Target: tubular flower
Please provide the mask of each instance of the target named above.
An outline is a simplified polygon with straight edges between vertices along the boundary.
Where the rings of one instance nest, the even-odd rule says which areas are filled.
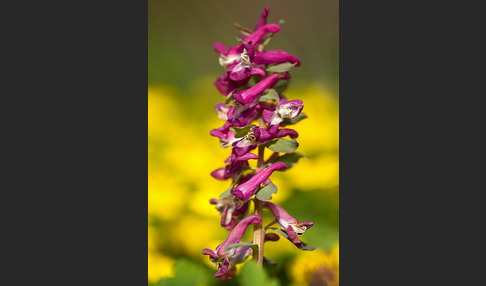
[[[220,55],[219,61],[221,66],[225,67],[238,61],[244,48],[244,44],[242,43],[234,47],[229,46],[228,45],[226,49],[222,43],[215,43],[213,47],[215,51],[219,53]],[[265,24],[257,29],[250,35],[244,38],[247,42],[251,42],[257,44],[261,41],[266,34],[271,33],[276,33],[280,30],[280,26],[276,24]]]
[[[238,141],[237,137],[236,139],[234,133],[227,128],[226,130],[224,129],[214,129],[210,131],[210,135],[216,137],[220,138],[220,144],[222,148],[226,148],[230,146],[236,141]]]
[[[246,213],[248,209],[248,202],[242,204],[241,202],[235,203],[234,196],[229,196],[231,197],[220,199],[210,199],[210,203],[215,205],[216,210],[217,209],[218,213],[222,215],[221,220],[221,226],[228,230],[228,231],[232,230],[235,224],[237,217]]]
[[[290,238],[292,242],[299,248],[304,248],[302,243],[297,236],[304,235],[307,229],[313,226],[313,222],[303,222],[299,223],[297,219],[291,216],[281,207],[273,203],[266,201],[264,201],[262,206],[267,208],[271,211],[281,228],[286,231]]]
[[[235,177],[243,167],[248,167],[248,163],[247,161],[251,159],[258,159],[257,155],[250,153],[248,153],[242,156],[232,156],[229,158],[233,158],[228,165],[223,168],[219,168],[212,172],[211,175],[215,178],[219,180],[226,180],[226,179]]]
[[[228,112],[230,109],[230,107],[223,103],[219,103],[214,106],[214,109],[218,115],[218,119],[219,118],[223,120],[228,120]]]
[[[291,129],[265,129],[253,126],[245,136],[240,140],[236,139],[233,144],[233,153],[239,156],[242,156],[254,149],[260,144],[264,144],[273,139],[289,136],[293,139],[298,137],[298,133]]]
[[[252,42],[248,42],[245,46],[245,50],[244,50],[246,54],[245,61],[248,65],[259,66],[263,66],[271,64],[277,64],[287,62],[294,63],[296,66],[300,66],[300,60],[296,56],[292,55],[280,50],[269,50],[264,52],[256,51],[252,45]]]
[[[219,92],[225,96],[227,96],[230,92],[239,88],[247,84],[250,78],[249,76],[246,80],[238,81],[234,81],[229,78],[230,72],[227,72],[227,73],[219,77],[218,78],[214,83]]]
[[[232,194],[241,200],[244,201],[253,196],[258,187],[267,180],[274,171],[279,170],[283,170],[287,168],[286,164],[282,162],[277,162],[265,168],[259,172],[254,175],[254,176],[244,183],[239,185],[231,190]]]
[[[262,111],[262,115],[265,121],[271,125],[276,125],[280,123],[287,118],[289,119],[297,117],[301,112],[303,108],[303,102],[300,100],[292,100],[288,101],[283,96],[277,105],[276,109],[274,110],[265,109]]]
[[[209,255],[212,262],[219,268],[214,277],[218,277],[224,275],[228,271],[230,264],[230,258],[236,254],[237,249],[233,248],[229,250],[224,250],[228,245],[233,244],[239,243],[248,226],[251,224],[257,224],[262,221],[261,217],[257,215],[250,215],[239,222],[233,229],[230,233],[225,241],[216,247],[215,251],[205,248],[202,252],[203,255]]]
[[[257,98],[268,88],[275,84],[278,80],[278,79],[282,77],[279,73],[275,73],[261,81],[252,87],[248,89],[244,90],[239,93],[233,93],[232,96],[238,103],[242,105],[246,105],[252,102]]]
[[[226,67],[229,73],[229,78],[234,81],[242,81],[247,79],[253,75],[257,75],[260,77],[265,77],[265,71],[261,68],[265,66],[262,64],[258,65],[254,63],[250,60],[249,53],[246,46],[246,44],[244,49],[240,56],[239,63],[234,62]],[[248,46],[252,49],[254,47]]]
[[[253,250],[251,247],[245,246],[240,246],[242,247],[238,247],[234,255],[229,258],[229,268],[227,272],[221,276],[219,277],[221,281],[225,281],[235,276],[236,272],[236,265],[244,262],[248,259],[249,255],[253,255]],[[279,240],[279,236],[273,233],[267,233],[264,238],[264,242],[271,241],[277,241]]]

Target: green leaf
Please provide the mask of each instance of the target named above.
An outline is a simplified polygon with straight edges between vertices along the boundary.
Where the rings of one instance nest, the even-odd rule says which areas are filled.
[[[157,283],[156,286],[175,286],[174,278],[171,277],[161,278]]]
[[[295,139],[292,139],[292,140],[280,138],[280,139],[273,140],[264,145],[274,152],[288,153],[294,151],[298,148],[299,144]]]
[[[227,198],[231,196],[231,190],[233,186],[233,185],[232,183],[231,187],[222,193],[220,194],[219,199],[222,199]]]
[[[248,242],[241,242],[243,243],[228,244],[230,245],[226,246],[224,250],[227,251],[228,251],[233,248],[239,247],[240,246],[247,246],[252,248],[254,252],[257,252],[258,250],[258,246],[259,245]]]
[[[266,94],[262,95],[259,99],[260,102],[262,102],[270,100],[275,100],[277,104],[278,103],[280,98],[279,97],[278,93],[273,89],[270,89]]]
[[[233,97],[232,96],[233,92],[229,92],[231,93],[227,95],[224,103],[227,104],[232,103],[230,102],[234,101]]]
[[[267,68],[266,71],[269,72],[286,72],[288,71],[295,66],[296,63],[292,63],[286,62],[287,63],[283,63],[272,66]]]
[[[287,171],[288,169],[292,167],[298,162],[300,158],[306,158],[308,157],[296,152],[293,153],[288,153],[278,157],[273,161],[273,163],[280,162],[282,162],[286,164],[288,168],[282,171]]]
[[[283,120],[283,124],[288,125],[292,125],[297,123],[303,119],[308,117],[307,116],[305,113],[301,112],[299,115],[293,118],[289,119],[290,118],[286,118]]]
[[[263,266],[270,275],[270,276],[274,276],[274,277],[278,275],[277,272],[277,262],[271,259],[264,256],[263,259]]]
[[[284,237],[291,242],[292,242],[288,235],[286,231],[282,230],[283,229],[269,227],[268,229],[274,230],[274,231],[278,233],[282,236]],[[303,248],[300,248],[298,249],[305,250],[311,251],[316,249],[317,247],[312,246],[302,241],[300,242],[303,244]],[[296,247],[298,248],[297,245]]]
[[[244,266],[241,270],[241,275],[238,275],[237,278],[240,282],[240,286],[279,286],[280,284],[278,280],[274,278],[270,278],[264,269],[258,267],[254,260],[249,260]]]
[[[172,285],[183,286],[206,285],[208,284],[208,277],[207,273],[208,269],[201,264],[197,263],[185,258],[181,258],[175,263],[174,268],[174,272],[175,276],[173,282],[175,283]],[[188,272],[192,275],[187,275]]]
[[[255,126],[254,124],[250,124],[250,125],[243,127],[230,127],[230,130],[234,133],[236,138],[239,138],[245,136],[249,131],[251,127]]]
[[[276,194],[278,189],[276,185],[272,183],[269,184],[263,187],[258,191],[257,190],[256,197],[260,200],[271,200],[272,198],[272,193],[274,193]]]

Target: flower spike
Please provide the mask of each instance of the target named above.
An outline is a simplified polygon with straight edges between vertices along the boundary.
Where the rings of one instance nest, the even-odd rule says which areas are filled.
[[[209,199],[221,216],[220,221],[221,227],[230,232],[225,241],[214,250],[206,248],[202,250],[202,255],[207,255],[218,269],[214,276],[225,282],[236,275],[236,265],[246,261],[251,254],[261,268],[264,261],[264,241],[277,241],[280,237],[274,233],[265,233],[269,226],[277,222],[283,230],[272,228],[303,250],[312,250],[297,237],[304,234],[307,229],[313,226],[313,222],[301,222],[287,213],[284,209],[277,205],[261,199],[271,198],[271,193],[276,193],[276,187],[269,178],[274,172],[288,169],[284,157],[278,154],[292,152],[299,146],[295,139],[300,135],[294,129],[282,128],[299,120],[286,120],[296,118],[303,110],[303,103],[300,99],[289,100],[281,94],[282,86],[286,87],[291,76],[289,72],[290,68],[300,66],[300,59],[296,56],[280,50],[265,50],[266,46],[275,33],[280,32],[280,25],[267,23],[269,8],[265,7],[253,31],[238,24],[234,24],[241,33],[238,44],[233,46],[214,43],[214,49],[219,55],[219,63],[226,72],[214,81],[217,90],[226,97],[225,103],[218,103],[214,107],[219,119],[224,121],[221,127],[211,130],[210,135],[218,138],[222,148],[231,148],[231,155],[223,162],[227,165],[218,168],[210,173],[217,180],[231,180],[231,184],[227,191],[223,192],[218,199]],[[261,216],[263,212],[262,208],[268,208],[275,217],[274,221],[264,228]],[[253,242],[240,242],[250,224],[258,225],[253,228]],[[247,215],[250,199],[254,205],[254,215]],[[264,155],[266,148],[274,152],[267,160]],[[249,160],[257,160],[255,168]],[[294,140],[283,139],[275,140],[287,136]],[[258,155],[251,152],[258,147]],[[285,146],[292,143],[292,147]],[[272,260],[266,257],[267,262]]]

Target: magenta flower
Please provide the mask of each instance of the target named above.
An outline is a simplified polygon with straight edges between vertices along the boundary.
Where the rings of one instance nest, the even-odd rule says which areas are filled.
[[[265,65],[260,65],[254,64],[251,58],[250,54],[253,55],[253,47],[250,45],[245,45],[243,51],[240,55],[239,62],[235,61],[231,64],[227,66],[227,70],[229,73],[229,78],[234,81],[243,81],[247,79],[252,75],[257,75],[260,77],[265,77],[265,71],[261,68]],[[247,50],[249,47],[250,51]]]
[[[275,73],[259,82],[253,86],[248,89],[244,90],[239,93],[233,93],[232,96],[236,101],[242,105],[246,105],[252,102],[256,99],[268,88],[275,84],[282,75]]]
[[[226,67],[229,65],[239,61],[244,48],[244,44],[242,43],[234,47],[228,45],[226,49],[222,43],[214,43],[214,50],[220,54],[219,62],[221,66]],[[256,45],[261,41],[266,34],[271,33],[275,33],[280,31],[280,26],[276,24],[265,24],[257,29],[250,35],[244,38],[246,42],[250,42],[250,41]]]
[[[214,204],[216,209],[221,216],[221,226],[228,230],[228,231],[232,230],[236,222],[237,217],[246,213],[248,209],[248,202],[242,204],[241,202],[235,203],[234,196],[231,196],[226,198],[220,199],[214,199],[214,198],[210,200],[210,204]]]
[[[295,130],[289,129],[280,129],[276,128],[266,129],[254,126],[249,129],[248,134],[241,138],[241,140],[236,139],[233,143],[233,150],[232,152],[238,156],[242,156],[254,149],[260,144],[264,144],[273,139],[289,136],[293,139],[297,138],[298,134]]]
[[[248,259],[249,255],[253,255],[253,250],[251,247],[245,246],[240,246],[242,247],[238,247],[235,254],[229,258],[229,267],[226,273],[219,277],[220,281],[225,281],[229,279],[234,277],[236,274],[236,265],[244,262]],[[278,241],[280,237],[276,234],[272,233],[267,233],[264,238],[264,242],[271,241]]]
[[[300,100],[293,100],[287,101],[286,97],[282,97],[278,103],[275,110],[263,109],[262,116],[265,121],[266,122],[271,125],[276,125],[282,122],[285,118],[289,118],[289,119],[297,117],[301,112],[303,108],[303,102]]]
[[[292,55],[280,50],[270,50],[262,52],[255,50],[253,46],[251,41],[245,45],[246,56],[245,59],[249,65],[258,66],[263,66],[273,64],[285,63],[286,62],[295,63],[295,66],[300,66],[300,60],[296,56]]]
[[[236,156],[232,155],[227,161],[229,164],[222,168],[218,168],[210,174],[215,178],[219,180],[224,180],[235,177],[244,167],[248,167],[248,160],[253,159],[258,159],[258,156],[252,153],[248,153],[242,156]]]
[[[255,45],[259,44],[260,42],[266,34],[271,33],[276,33],[280,31],[280,26],[276,24],[265,24],[260,27],[253,32],[252,34],[245,38],[246,43],[251,42]],[[244,44],[240,44],[237,46],[241,46],[241,51],[243,50]]]
[[[241,138],[235,138],[233,133],[229,128],[233,126],[238,127],[243,127],[249,125],[259,113],[262,107],[258,104],[251,104],[246,106],[242,107],[235,108],[232,106],[227,107],[227,114],[222,111],[218,113],[227,118],[227,120],[223,126],[219,128],[210,131],[210,135],[219,138],[221,147],[226,148],[230,146],[235,142],[241,140]],[[215,107],[215,109],[224,110],[225,108],[220,105]]]
[[[268,201],[264,201],[262,205],[270,210],[276,219],[281,228],[286,231],[293,244],[295,244],[299,249],[304,247],[302,243],[297,236],[304,235],[307,229],[313,226],[313,222],[303,222],[299,223],[297,219],[289,215],[284,209],[277,205]]]
[[[295,63],[297,67],[301,64],[298,58],[283,51],[273,50],[263,52],[255,51],[251,41],[244,45],[244,49],[240,56],[239,61],[234,61],[230,64],[226,66],[229,74],[229,79],[235,82],[246,82],[253,75],[257,75],[260,77],[265,77],[265,72],[262,68],[266,65],[273,64],[277,64],[287,62]]]
[[[238,81],[234,81],[229,78],[230,72],[227,72],[227,73],[219,77],[218,78],[214,83],[219,92],[225,96],[226,96],[232,91],[237,89],[238,88],[247,84],[250,78],[249,76],[246,80]]]
[[[237,127],[243,127],[249,125],[255,118],[259,113],[261,109],[261,106],[257,103],[251,104],[244,106],[240,106],[236,101],[234,104],[234,109],[229,111],[228,116],[228,121],[232,124]]]
[[[214,109],[218,115],[218,119],[219,118],[223,120],[227,120],[228,118],[227,113],[228,115],[228,112],[231,107],[226,105],[227,104],[221,103],[219,103],[214,106]]]
[[[242,247],[238,247],[234,255],[229,258],[229,266],[227,272],[225,273],[221,276],[219,278],[221,281],[225,281],[229,279],[234,277],[236,274],[236,265],[244,262],[248,259],[249,255],[253,255],[253,250],[251,247],[245,246],[240,246]],[[271,241],[278,241],[280,237],[276,234],[272,233],[267,233],[264,238],[264,242]]]
[[[256,224],[261,223],[262,219],[259,215],[250,215],[239,222],[233,229],[230,233],[225,241],[216,247],[215,251],[205,248],[202,252],[203,255],[209,255],[212,262],[219,268],[214,277],[219,277],[223,275],[228,271],[230,264],[230,258],[234,256],[237,252],[237,248],[233,248],[229,250],[224,250],[228,245],[233,244],[239,243],[248,226],[251,224]]]
[[[230,146],[235,142],[239,140],[239,138],[235,138],[235,136],[233,132],[229,130],[229,126],[228,128],[224,128],[225,126],[221,127],[223,128],[214,129],[210,131],[210,135],[216,137],[220,138],[220,144],[222,148],[226,148]]]
[[[248,199],[253,196],[258,187],[267,180],[274,171],[279,170],[283,170],[287,168],[286,164],[282,162],[277,162],[265,168],[259,172],[254,175],[254,176],[244,183],[239,185],[231,190],[232,194],[241,200],[244,201]]]
[[[232,278],[236,275],[236,265],[244,262],[248,259],[249,255],[253,255],[253,251],[251,247],[246,246],[242,246],[237,248],[234,255],[228,258],[229,262],[229,265],[227,271],[220,276],[219,277],[220,280],[224,282],[225,281]],[[215,277],[217,277],[216,274]]]

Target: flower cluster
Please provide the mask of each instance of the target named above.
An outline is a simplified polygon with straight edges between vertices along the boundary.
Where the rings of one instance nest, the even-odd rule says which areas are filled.
[[[256,26],[253,30],[238,26],[242,34],[237,45],[224,47],[222,43],[216,43],[213,48],[220,54],[219,63],[226,69],[226,73],[218,78],[215,83],[216,87],[226,98],[225,103],[218,103],[214,108],[219,118],[226,121],[222,127],[210,131],[210,135],[219,138],[221,147],[226,148],[231,147],[231,154],[225,161],[226,165],[210,173],[216,180],[232,180],[230,188],[221,194],[218,199],[212,198],[210,201],[221,215],[221,226],[230,232],[226,240],[213,250],[207,248],[202,251],[219,268],[215,276],[224,281],[236,275],[236,264],[244,262],[251,254],[261,266],[263,259],[263,242],[279,240],[279,236],[274,233],[264,233],[269,229],[273,230],[286,238],[300,249],[307,250],[314,249],[301,241],[298,237],[304,234],[308,228],[313,227],[313,222],[300,222],[281,207],[269,201],[278,188],[269,180],[273,172],[288,170],[303,156],[295,151],[298,146],[296,139],[299,135],[296,131],[285,127],[296,123],[307,116],[302,112],[303,103],[300,99],[288,100],[282,93],[286,88],[291,77],[289,71],[293,67],[300,66],[300,60],[295,56],[279,50],[264,50],[272,36],[281,29],[278,24],[267,24],[268,6],[263,12]],[[262,228],[262,209],[268,209],[276,219],[264,228]],[[254,239],[251,243],[240,241],[250,224],[254,225]],[[246,216],[251,200],[254,204],[255,214]],[[273,152],[266,161],[264,157],[265,147]],[[249,160],[257,160],[256,168],[250,167]],[[280,228],[270,228],[275,222],[279,224]],[[258,155],[250,152],[258,149]]]

